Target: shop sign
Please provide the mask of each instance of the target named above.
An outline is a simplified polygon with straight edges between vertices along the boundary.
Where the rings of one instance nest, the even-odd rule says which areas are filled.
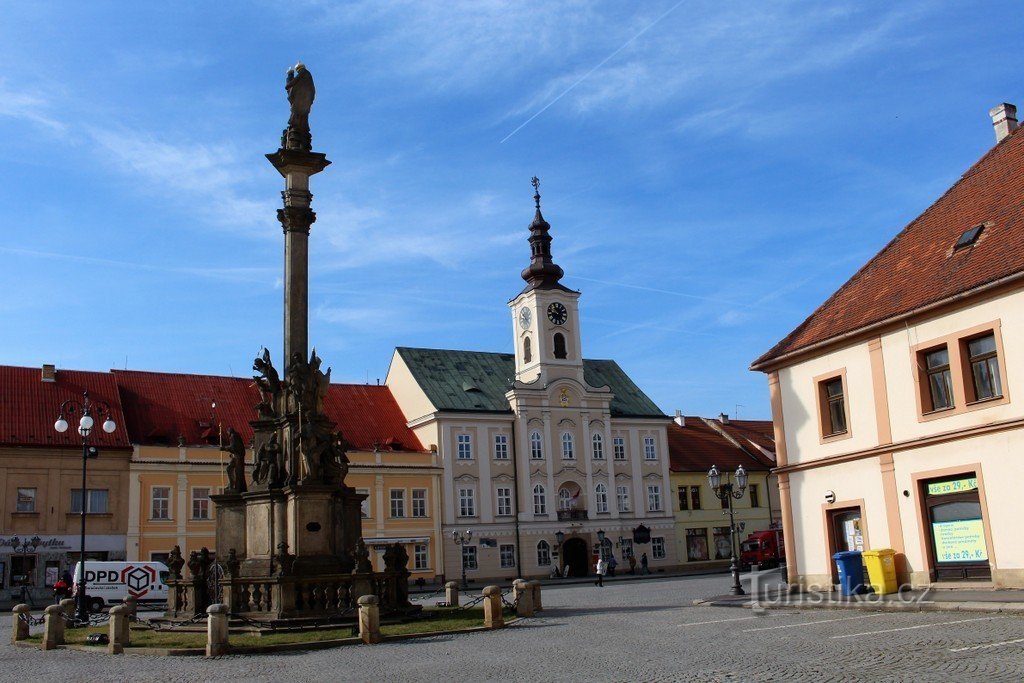
[[[122,535],[86,535],[86,552],[124,552],[126,548],[126,537]],[[79,535],[58,535],[56,536],[40,537],[40,541],[35,550],[36,553],[45,552],[59,552],[78,551],[80,540]],[[20,548],[32,536],[24,535],[0,536],[0,552],[9,553],[16,545]]]
[[[932,523],[932,531],[937,561],[945,563],[954,562],[984,562],[988,560],[984,532],[983,521],[979,519],[953,521]]]
[[[927,495],[934,496],[952,494],[971,491],[978,489],[977,477],[970,477],[961,479],[930,483],[927,486]]]

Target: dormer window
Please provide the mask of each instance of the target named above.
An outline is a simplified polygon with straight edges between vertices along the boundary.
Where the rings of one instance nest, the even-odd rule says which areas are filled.
[[[984,224],[980,224],[963,232],[953,247],[955,251],[972,246],[976,243],[984,228]]]

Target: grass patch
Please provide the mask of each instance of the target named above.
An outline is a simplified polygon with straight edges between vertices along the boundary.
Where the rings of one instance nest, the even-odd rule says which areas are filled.
[[[384,636],[403,635],[458,630],[483,626],[483,608],[462,610],[443,608],[428,608],[423,611],[424,618],[404,623],[382,625],[381,630]],[[254,647],[270,645],[321,642],[355,637],[351,626],[304,631],[284,631],[262,635],[250,634],[230,634],[230,645],[237,647]],[[183,648],[206,648],[206,632],[157,631],[132,629],[129,647],[178,649]],[[104,625],[81,629],[67,629],[64,634],[67,644],[86,645],[88,635],[95,633],[109,633],[109,627]],[[42,643],[42,633],[29,637],[29,642]],[[505,609],[506,619],[514,614],[511,610]]]

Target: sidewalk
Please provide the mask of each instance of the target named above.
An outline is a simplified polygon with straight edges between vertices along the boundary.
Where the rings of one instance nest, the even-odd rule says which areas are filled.
[[[974,590],[966,589],[939,589],[930,588],[922,590],[906,590],[899,593],[884,595],[870,594],[846,597],[837,592],[790,592],[783,590],[761,592],[758,596],[718,596],[694,602],[711,606],[730,607],[742,607],[758,609],[811,608],[922,612],[927,611],[961,611],[1024,614],[1024,591],[1009,589]]]

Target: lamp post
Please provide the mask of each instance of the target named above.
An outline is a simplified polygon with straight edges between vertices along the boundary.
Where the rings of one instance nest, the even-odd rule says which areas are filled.
[[[747,474],[742,465],[737,468],[735,475],[736,483],[728,482],[723,482],[717,467],[713,465],[707,475],[710,486],[719,500],[727,501],[730,520],[730,540],[731,562],[730,570],[733,578],[733,584],[730,591],[731,595],[746,595],[740,583],[736,544],[736,530],[732,500],[741,498],[747,485]]]
[[[78,582],[76,614],[75,623],[88,624],[88,604],[86,595],[85,546],[87,505],[88,501],[87,478],[87,463],[89,458],[98,456],[97,448],[88,444],[95,424],[93,414],[98,418],[105,418],[101,426],[105,433],[113,433],[116,429],[116,424],[111,418],[109,405],[101,401],[90,401],[88,391],[84,391],[82,402],[69,399],[61,404],[58,418],[54,425],[55,430],[60,433],[66,432],[69,427],[68,419],[80,414],[78,432],[82,439],[82,467],[80,525],[80,576]]]
[[[453,540],[457,546],[461,548],[469,544],[472,538],[472,530],[467,529],[464,533],[456,530],[452,531]],[[466,558],[464,548],[461,552],[462,563],[461,561],[461,580],[463,589],[468,589],[468,583],[466,573]]]

